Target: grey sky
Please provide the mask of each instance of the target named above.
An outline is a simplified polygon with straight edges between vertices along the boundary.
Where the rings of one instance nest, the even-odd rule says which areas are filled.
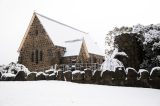
[[[37,12],[54,19],[61,22],[69,25],[89,33],[96,40],[100,46],[104,49],[104,39],[107,32],[116,26],[120,27],[121,26],[131,26],[139,23],[144,25],[151,24],[155,24],[160,23],[160,14],[159,12],[160,8],[159,4],[160,4],[159,0],[51,0],[0,0],[0,38],[0,64],[7,64],[12,61],[17,61],[18,55],[17,50],[27,28],[32,15],[35,9],[36,13]]]

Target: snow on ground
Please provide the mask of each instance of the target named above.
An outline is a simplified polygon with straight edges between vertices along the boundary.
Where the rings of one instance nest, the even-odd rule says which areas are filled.
[[[144,88],[119,87],[109,86],[98,85],[80,84],[73,83],[69,82],[55,81],[39,81],[11,82],[5,82],[1,81],[0,84],[0,106],[160,106],[160,90]]]

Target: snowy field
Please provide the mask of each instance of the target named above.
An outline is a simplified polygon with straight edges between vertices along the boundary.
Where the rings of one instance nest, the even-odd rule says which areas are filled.
[[[59,81],[37,81],[29,82],[31,81],[19,82],[2,82],[1,80],[0,85],[0,106],[160,106],[160,90],[143,88],[120,87],[106,86],[100,85],[78,84],[69,82]]]

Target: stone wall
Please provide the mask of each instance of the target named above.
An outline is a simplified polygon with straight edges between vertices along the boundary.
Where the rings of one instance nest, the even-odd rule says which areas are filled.
[[[26,81],[45,80],[57,80],[75,82],[79,83],[92,84],[106,85],[117,86],[138,87],[153,88],[160,89],[160,70],[156,70],[151,73],[147,72],[149,71],[144,71],[140,73],[137,73],[136,70],[135,70],[131,68],[127,71],[129,72],[123,70],[115,71],[105,70],[107,71],[101,71],[97,69],[96,70],[92,70],[88,68],[86,69],[83,70],[85,71],[77,70],[73,71],[69,70],[63,72],[62,70],[53,70],[42,72],[35,72],[27,73],[24,71],[20,71],[15,74],[8,73],[4,73],[2,72],[0,77],[0,81]]]

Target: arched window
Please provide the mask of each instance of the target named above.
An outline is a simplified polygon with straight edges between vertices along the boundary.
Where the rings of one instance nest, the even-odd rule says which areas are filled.
[[[40,51],[40,61],[43,61],[43,51]]]
[[[35,55],[36,53],[36,62],[35,60],[36,64],[38,64],[38,60],[39,54],[38,56],[38,51],[37,49]]]
[[[34,51],[32,51],[31,57],[31,61],[34,62]]]

